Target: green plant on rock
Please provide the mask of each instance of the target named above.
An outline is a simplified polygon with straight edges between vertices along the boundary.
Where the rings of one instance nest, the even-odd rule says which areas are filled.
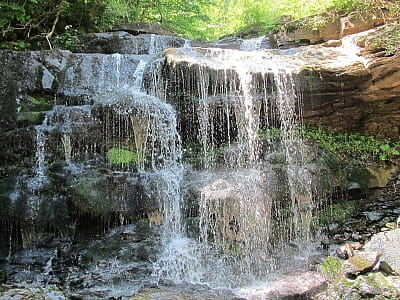
[[[346,202],[329,205],[325,208],[321,210],[318,216],[318,223],[323,225],[327,225],[333,223],[341,223],[348,219],[349,215],[350,216],[356,212],[356,207],[357,203],[354,201],[344,201]]]
[[[120,166],[124,166],[132,164],[137,164],[141,162],[141,155],[139,155],[139,153],[125,149],[121,148],[114,147],[110,149],[109,149],[106,155],[108,162],[112,165]]]
[[[335,258],[328,256],[330,257],[327,257],[322,265],[321,272],[332,282],[339,282],[340,279],[344,268],[343,264],[339,259]]]
[[[30,102],[30,104],[29,105],[20,103],[22,113],[23,112],[25,111],[36,112],[40,112],[47,111],[51,110],[55,103],[55,99],[54,96],[50,95],[33,95],[35,96],[30,95],[28,98]]]
[[[282,136],[282,131],[280,128],[274,127],[270,127],[272,128],[264,129],[260,129],[258,133],[258,135],[262,140],[269,139],[280,139]]]
[[[339,133],[335,133],[323,127],[319,127],[314,129],[304,129],[304,136],[308,139],[314,140],[325,150],[338,156],[343,159],[350,158],[356,161],[363,162],[370,160],[381,162],[397,162],[400,155],[400,141],[395,142],[388,139],[381,139],[377,137],[358,134]]]
[[[79,39],[77,38],[78,32],[76,29],[72,29],[72,25],[67,25],[65,28],[65,32],[56,36],[52,39],[52,44],[53,48],[66,50],[75,51],[77,47],[79,44]]]

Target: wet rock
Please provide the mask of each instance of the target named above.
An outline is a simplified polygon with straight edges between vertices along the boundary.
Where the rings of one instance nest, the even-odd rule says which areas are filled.
[[[146,34],[133,35],[124,31],[115,31],[117,32],[95,33],[91,33],[79,36],[79,45],[75,51],[81,53],[97,53],[110,54],[114,53],[127,54],[135,54],[140,55],[153,54],[168,48],[172,48],[183,47],[185,44],[185,39],[179,37],[169,36],[171,35],[165,36]]]
[[[65,300],[70,299],[62,291],[55,287],[29,287],[25,288],[12,288],[7,290],[3,292],[0,291],[0,300],[7,300],[12,299],[16,300],[31,299],[44,299],[61,300]]]
[[[219,300],[243,300],[245,299],[235,296],[230,290],[220,289],[212,289],[205,285],[185,283],[186,284],[172,284],[169,286],[161,286],[152,288],[148,287],[140,290],[129,298],[133,300],[140,300],[144,299],[155,300]]]
[[[327,47],[337,47],[342,46],[342,41],[340,40],[331,40],[324,42],[322,45],[322,46]]]
[[[300,275],[289,275],[279,280],[271,282],[266,286],[260,286],[253,288],[241,288],[237,294],[251,300],[262,300],[266,299],[283,300],[308,299],[313,298],[311,297],[327,287],[326,279],[317,273],[310,272],[306,272]]]
[[[386,232],[379,233],[373,236],[369,242],[365,246],[365,251],[379,251],[382,253],[381,260],[385,262],[396,272],[400,274],[400,229],[391,230]]]

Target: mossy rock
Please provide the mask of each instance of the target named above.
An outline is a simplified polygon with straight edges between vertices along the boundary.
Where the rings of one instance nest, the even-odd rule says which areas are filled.
[[[107,182],[105,176],[98,172],[94,172],[89,174],[83,174],[71,185],[69,190],[73,204],[79,213],[88,213],[95,216],[100,215],[108,215],[111,211],[111,202],[108,193],[108,187]]]
[[[124,166],[132,164],[137,164],[141,162],[141,156],[136,152],[125,149],[113,147],[114,148],[109,149],[106,155],[108,161],[111,165]]]
[[[322,265],[321,270],[323,274],[329,281],[334,282],[338,282],[340,279],[343,273],[344,269],[344,265],[341,260],[333,257],[328,256],[330,257],[327,257]]]
[[[18,123],[20,123],[28,125],[37,125],[41,124],[43,117],[43,113],[41,112],[30,111],[26,111],[24,112],[20,112],[18,115],[17,119]]]
[[[361,252],[349,258],[347,261],[349,268],[346,267],[346,273],[351,274],[359,274],[367,272],[371,270],[378,262],[381,255],[380,253],[376,252]]]
[[[354,280],[346,280],[352,283],[352,285],[344,285],[344,280],[341,281],[340,284],[341,295],[345,296],[352,292],[353,295],[359,295],[363,299],[367,298],[370,299],[399,299],[400,295],[400,278],[397,276],[385,276],[380,272],[373,272],[366,275],[359,276]]]
[[[30,103],[25,103],[21,104],[21,109],[22,111],[41,112],[48,111],[52,109],[52,108],[55,104],[55,99],[53,95],[48,95],[44,94],[46,95],[38,95],[28,96],[28,102]]]

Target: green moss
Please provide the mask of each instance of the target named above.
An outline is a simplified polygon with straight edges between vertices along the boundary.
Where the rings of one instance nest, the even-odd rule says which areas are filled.
[[[28,123],[30,125],[37,125],[41,123],[43,117],[43,113],[42,112],[28,111],[23,111],[18,114],[17,121],[20,122]]]
[[[37,95],[33,96],[28,96],[30,103],[29,105],[25,104],[21,104],[21,111],[23,112],[27,111],[34,112],[42,112],[51,110],[55,103],[55,99],[54,96],[50,95]]]
[[[112,147],[114,148],[109,149],[106,155],[108,162],[112,165],[116,165],[123,166],[131,164],[137,164],[141,162],[141,156],[136,152],[120,148]]]
[[[342,274],[343,270],[344,267],[342,262],[338,259],[331,257],[327,257],[322,265],[322,269],[321,270],[324,275],[328,280],[336,282],[339,280]]]
[[[95,173],[83,175],[78,179],[76,183],[71,186],[69,191],[74,205],[80,213],[88,213],[94,215],[106,215],[110,213],[111,209],[111,202],[108,195],[108,191],[106,179],[100,173],[94,172]]]

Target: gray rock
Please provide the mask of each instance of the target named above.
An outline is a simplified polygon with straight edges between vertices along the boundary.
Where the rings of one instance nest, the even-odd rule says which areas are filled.
[[[168,48],[174,48],[183,47],[185,44],[185,39],[178,37],[168,35],[164,36],[153,34],[147,34],[133,35],[125,31],[115,31],[117,32],[93,33],[85,34],[78,37],[80,45],[77,47],[76,52],[87,53],[95,53],[110,54],[114,53],[127,54],[154,54]]]
[[[367,251],[380,251],[382,254],[381,260],[386,262],[395,272],[400,273],[400,229],[396,229],[391,231],[383,232],[379,233],[373,236],[371,240],[365,245],[364,249]]]
[[[315,294],[326,288],[327,284],[326,279],[314,272],[307,272],[297,275],[288,275],[281,279],[268,284],[264,287],[242,288],[238,294],[243,297],[253,300],[276,299],[308,299]]]
[[[56,288],[33,287],[28,288],[13,288],[1,293],[0,294],[0,299],[4,300],[11,299],[47,299],[60,300],[64,300],[69,299],[63,292]]]

